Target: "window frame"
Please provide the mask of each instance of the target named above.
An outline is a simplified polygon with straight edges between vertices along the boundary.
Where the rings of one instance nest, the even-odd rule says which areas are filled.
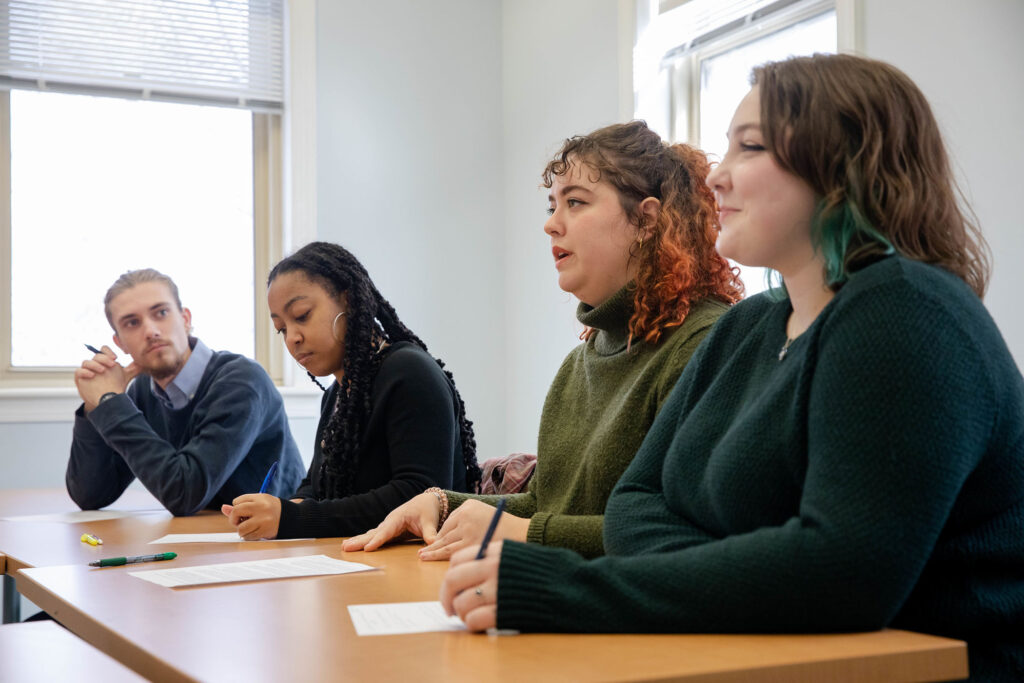
[[[266,307],[262,305],[263,277],[283,253],[282,234],[282,183],[281,116],[277,114],[252,112],[253,222],[252,231],[254,251],[254,295],[252,303],[254,312],[255,334],[254,344],[255,358],[268,372],[277,385],[284,382],[282,354],[273,352],[280,347],[274,344],[273,333]],[[0,388],[37,388],[73,386],[73,367],[39,366],[14,367],[11,362],[12,327],[12,279],[11,166],[11,137],[10,92],[6,90],[0,92],[0,252],[4,255],[0,263]]]
[[[859,7],[861,0],[808,0],[795,3],[727,33],[677,57],[664,56],[661,65],[665,76],[660,79],[664,89],[668,130],[664,131],[670,140],[700,146],[700,90],[701,62],[829,11],[835,10],[837,29],[837,52],[860,52],[858,18],[861,14]],[[666,4],[664,12],[684,3]],[[638,21],[637,29],[646,28],[648,22]],[[655,15],[649,22],[660,21]],[[658,11],[648,7],[648,11]]]
[[[675,60],[669,67],[670,134],[673,140],[682,141],[699,146],[701,137],[700,107],[701,103],[701,76],[702,62],[764,37],[791,27],[804,21],[835,10],[835,0],[815,0],[814,2],[772,15],[759,22],[750,24]],[[681,118],[687,123],[685,132],[677,123]],[[677,96],[677,92],[686,92],[684,97]]]
[[[270,225],[265,251],[255,244],[254,254],[257,288],[254,298],[257,330],[261,324],[266,335],[264,350],[269,349],[269,359],[264,366],[275,380],[284,399],[286,412],[293,419],[317,419],[320,415],[321,394],[291,362],[285,362],[287,351],[273,333],[261,294],[264,290],[264,277],[278,257],[316,239],[318,215],[317,122],[317,6],[315,0],[286,0],[285,108],[270,129],[277,134],[277,142],[269,147],[268,159],[276,158],[276,165],[266,166],[265,182],[272,183],[277,192],[266,199],[277,219],[276,227]],[[57,424],[71,423],[75,409],[81,402],[73,383],[71,372],[63,372],[57,381],[44,384],[36,381],[40,375],[21,373],[19,384],[0,381],[0,424],[48,423]],[[0,219],[0,289],[0,318],[10,321],[9,209],[5,219]],[[4,156],[3,144],[9,144],[9,136],[0,135],[0,181],[10,188],[10,178],[2,179],[10,172],[8,147]],[[9,107],[0,107],[0,119],[9,114]],[[4,204],[9,204],[9,192],[6,199],[0,199],[0,216]],[[261,196],[254,184],[254,202]],[[254,173],[263,167],[254,163]],[[0,321],[0,337],[5,326]],[[10,343],[9,321],[7,347]]]
[[[649,116],[653,129],[671,142],[684,142],[701,149],[701,72],[704,61],[833,11],[836,23],[836,53],[861,53],[859,18],[861,0],[781,0],[751,11],[744,17],[737,12],[742,2],[726,7],[718,17],[726,17],[718,26],[708,25],[707,30],[690,38],[691,42],[664,49],[671,44],[665,37],[679,38],[673,29],[682,19],[661,16],[690,1],[670,2],[663,0],[636,0],[636,13],[634,62],[638,48],[644,53],[638,76],[643,86],[634,90],[633,118]],[[756,277],[746,279],[748,296],[763,290],[754,283],[763,269],[753,268],[745,272]],[[651,29],[655,37],[646,45],[643,33]],[[719,161],[716,154],[708,154],[713,164]],[[657,61],[650,59],[658,54]]]

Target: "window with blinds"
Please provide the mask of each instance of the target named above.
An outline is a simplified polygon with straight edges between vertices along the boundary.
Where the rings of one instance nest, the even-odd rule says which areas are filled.
[[[88,354],[82,344],[111,344],[102,304],[105,289],[125,270],[153,267],[171,276],[179,286],[183,304],[192,309],[195,331],[209,346],[249,355],[269,366],[273,339],[260,314],[266,310],[263,282],[270,263],[281,255],[270,247],[280,242],[280,112],[283,107],[283,0],[9,0],[0,7],[0,164],[0,336],[0,386],[71,386],[70,373]]]
[[[255,110],[280,111],[283,96],[283,0],[7,0],[0,9],[0,76],[8,89],[12,87],[233,105]]]

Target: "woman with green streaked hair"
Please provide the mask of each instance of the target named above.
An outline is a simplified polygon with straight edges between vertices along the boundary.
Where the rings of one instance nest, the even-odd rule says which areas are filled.
[[[590,562],[571,552],[504,541],[475,562],[475,547],[454,555],[440,595],[444,606],[476,630],[492,627],[545,632],[818,632],[871,630],[890,626],[967,640],[972,678],[1024,681],[1024,380],[982,300],[989,271],[986,246],[960,205],[938,126],[922,93],[902,72],[887,64],[857,57],[820,55],[767,64],[754,70],[753,89],[741,102],[730,125],[728,154],[707,179],[718,200],[722,227],[717,250],[744,265],[768,267],[781,275],[783,288],[742,301],[723,316],[697,350],[607,503],[604,528],[605,557]]]

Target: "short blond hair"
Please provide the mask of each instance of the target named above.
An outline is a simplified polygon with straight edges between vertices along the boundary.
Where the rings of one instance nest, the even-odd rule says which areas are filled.
[[[183,310],[177,286],[170,277],[152,268],[146,268],[125,272],[109,288],[104,298],[104,311],[108,322],[116,334],[117,330],[111,317],[110,306],[111,301],[122,293],[140,284],[148,282],[161,282],[166,284],[179,310]]]

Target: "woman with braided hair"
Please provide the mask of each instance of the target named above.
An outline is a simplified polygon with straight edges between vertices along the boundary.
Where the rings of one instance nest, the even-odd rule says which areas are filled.
[[[548,220],[544,224],[560,287],[580,299],[576,317],[584,326],[583,341],[564,361],[549,390],[541,417],[536,470],[526,492],[508,495],[495,537],[571,549],[591,558],[603,554],[604,509],[612,488],[626,469],[684,367],[715,321],[743,294],[736,271],[714,249],[719,230],[713,194],[704,182],[710,170],[705,154],[689,145],[668,145],[641,120],[606,127],[565,141],[560,152],[548,163],[541,177],[549,192]],[[394,511],[377,528],[343,543],[344,550],[372,550],[407,531],[422,537],[429,544],[419,552],[422,560],[445,560],[458,550],[481,541],[499,497],[435,490],[418,496]]]
[[[314,241],[275,265],[268,278],[268,303],[275,328],[281,334],[290,353],[325,392],[310,471],[290,501],[265,494],[244,494],[223,509],[244,539],[347,536],[381,522],[390,511],[429,487],[437,486],[475,492],[480,480],[472,422],[466,419],[464,404],[444,363],[430,356],[424,343],[401,322],[391,304],[380,294],[362,265],[350,252],[335,244]],[[336,382],[327,390],[315,378],[333,374]]]

